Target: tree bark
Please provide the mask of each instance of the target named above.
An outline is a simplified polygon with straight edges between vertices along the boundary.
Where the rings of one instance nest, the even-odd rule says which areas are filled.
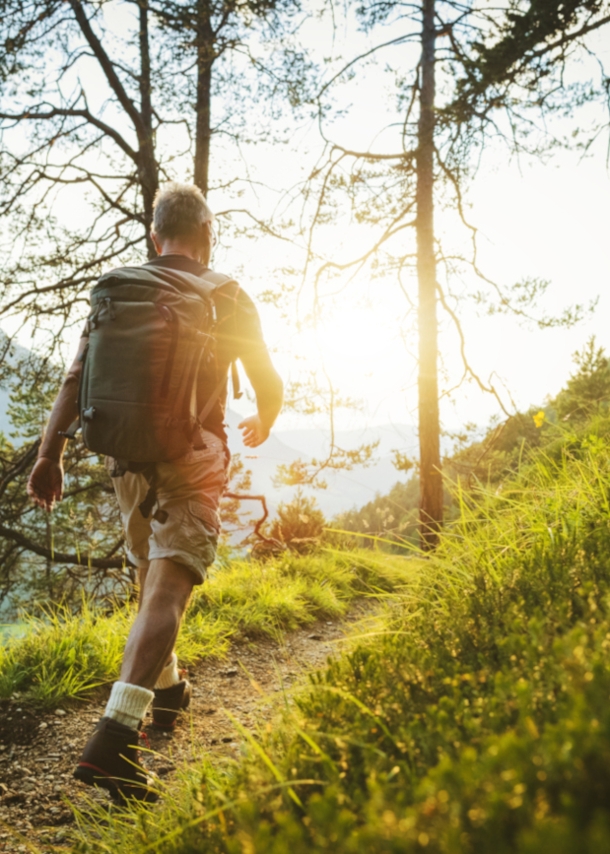
[[[196,50],[197,54],[196,130],[194,170],[194,182],[202,191],[207,198],[209,187],[209,170],[211,127],[211,96],[212,68],[215,57],[214,52],[214,34],[211,24],[211,12],[208,0],[197,0]]]
[[[143,203],[144,225],[146,230],[147,250],[149,259],[154,258],[157,254],[150,236],[154,198],[159,185],[158,166],[155,154],[155,144],[153,122],[151,70],[148,23],[148,0],[140,0],[139,12],[140,72],[139,88],[140,92],[140,102],[141,130],[138,134],[139,147],[138,158],[138,167]]]
[[[440,429],[438,395],[438,344],[436,280],[436,266],[434,242],[434,216],[435,46],[435,0],[422,0],[423,18],[421,72],[419,99],[420,106],[416,166],[416,200],[417,208],[416,223],[418,291],[419,369],[418,387],[419,395],[420,491],[420,507],[419,518],[421,547],[428,551],[437,545],[439,532],[443,519],[443,491],[440,456]]]

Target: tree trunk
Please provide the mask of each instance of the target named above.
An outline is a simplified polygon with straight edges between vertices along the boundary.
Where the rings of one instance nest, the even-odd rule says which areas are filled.
[[[210,5],[208,0],[197,0],[197,27],[196,36],[197,70],[196,117],[196,128],[194,174],[194,182],[202,191],[207,198],[209,188],[209,170],[211,127],[211,95],[212,67],[214,60],[214,33],[211,25],[210,14]]]
[[[150,231],[152,224],[152,215],[154,198],[159,185],[158,166],[155,154],[155,145],[153,123],[151,71],[148,24],[148,0],[141,0],[139,9],[140,77],[139,83],[140,93],[140,110],[142,126],[138,135],[139,149],[139,178],[143,201],[144,225],[146,230],[147,250],[149,259],[156,257],[156,251],[150,237]]]
[[[436,270],[433,215],[434,211],[435,47],[435,0],[422,0],[423,17],[420,100],[416,170],[417,187],[416,192],[417,213],[416,220],[418,289],[419,367],[418,389],[419,393],[420,489],[420,510],[419,517],[421,546],[427,551],[438,544],[438,535],[443,519],[443,492],[440,457],[440,433],[437,366],[438,358],[436,302]]]

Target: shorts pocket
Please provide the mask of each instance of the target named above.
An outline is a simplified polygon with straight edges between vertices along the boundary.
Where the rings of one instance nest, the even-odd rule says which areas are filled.
[[[219,513],[202,502],[193,500],[189,500],[188,505],[189,512],[191,516],[213,529],[217,535],[221,528]]]

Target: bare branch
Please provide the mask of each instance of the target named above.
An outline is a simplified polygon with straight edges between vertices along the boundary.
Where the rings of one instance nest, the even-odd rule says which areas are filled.
[[[116,557],[95,558],[91,557],[82,558],[83,556],[58,552],[41,545],[30,539],[20,532],[11,529],[0,523],[0,536],[11,541],[33,553],[45,558],[55,563],[74,565],[85,567],[89,566],[101,569],[123,568],[130,562],[125,559]]]
[[[139,139],[145,136],[146,130],[140,113],[124,88],[116,72],[113,64],[102,46],[101,42],[94,32],[81,4],[80,0],[68,0],[83,34],[90,46],[102,69],[110,86],[127,115],[131,118]]]
[[[40,111],[28,111],[18,114],[4,113],[0,113],[0,119],[19,121],[25,121],[49,120],[59,116],[84,118],[88,123],[103,131],[103,133],[113,139],[119,146],[134,162],[138,162],[138,153],[129,145],[118,131],[99,119],[93,115],[86,109],[66,108],[54,107],[46,112]]]

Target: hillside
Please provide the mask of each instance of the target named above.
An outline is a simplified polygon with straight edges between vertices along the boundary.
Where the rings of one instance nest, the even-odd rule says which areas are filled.
[[[610,432],[595,422],[578,439],[570,432],[551,454],[541,450],[502,491],[479,489],[462,497],[460,516],[446,531],[434,557],[411,559],[403,591],[394,593],[384,629],[365,636],[292,697],[274,726],[246,739],[242,758],[231,766],[205,759],[185,768],[169,786],[162,804],[153,810],[116,814],[109,824],[98,806],[79,816],[78,852],[226,852],[315,854],[332,848],[335,852],[434,852],[454,854],[465,852],[600,854],[610,848],[610,810],[607,799],[610,740],[608,646],[610,635],[610,516],[607,484],[610,477]],[[143,830],[134,838],[134,820]]]
[[[158,805],[108,811],[105,799],[79,792],[74,814],[60,810],[62,844],[75,854],[193,854],[202,850],[224,854],[321,854],[331,848],[338,854],[401,854],[426,850],[440,854],[601,854],[610,848],[610,776],[610,671],[607,665],[610,623],[610,422],[598,386],[610,368],[605,357],[593,371],[579,368],[563,392],[543,409],[516,420],[486,453],[494,460],[487,481],[462,473],[454,485],[453,515],[433,556],[403,556],[322,546],[314,556],[289,556],[267,564],[221,561],[211,584],[197,592],[182,635],[180,653],[205,688],[198,701],[206,704],[229,640],[248,643],[254,670],[263,659],[265,639],[321,616],[329,628],[361,597],[381,599],[387,607],[305,683],[285,685],[278,700],[265,699],[265,715],[243,718],[243,700],[231,715],[231,750],[218,752],[209,742],[213,729],[198,718],[191,728],[192,747],[150,757],[148,764],[163,771],[158,785],[163,795]],[[28,636],[11,640],[0,659],[0,693],[10,700],[11,720],[34,720],[40,708],[74,711],[74,697],[95,697],[96,685],[112,680],[129,618],[128,608],[109,615],[88,611],[35,622]],[[460,453],[462,463],[479,464],[491,435]],[[6,754],[13,788],[25,760],[12,750]],[[37,850],[51,852],[42,827]],[[12,813],[28,826],[18,799]],[[220,706],[232,710],[229,694],[223,691]],[[210,681],[197,664],[210,661]]]

